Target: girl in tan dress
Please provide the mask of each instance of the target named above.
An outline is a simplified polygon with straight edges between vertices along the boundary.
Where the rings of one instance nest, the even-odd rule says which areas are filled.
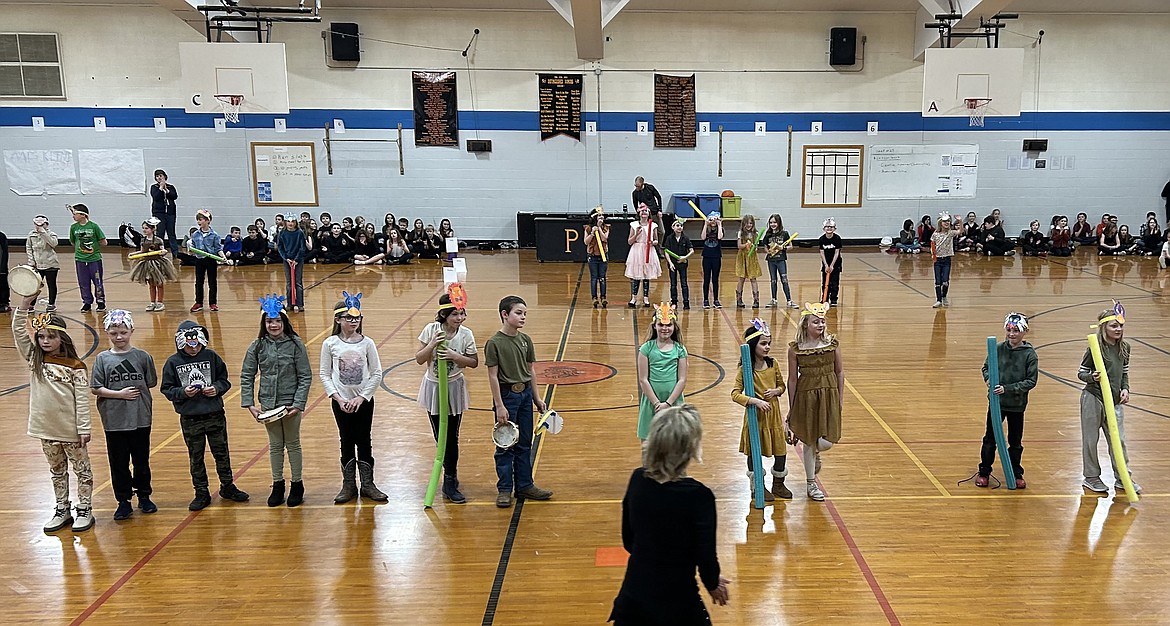
[[[145,310],[150,311],[162,311],[165,307],[163,300],[165,282],[173,281],[178,279],[178,274],[169,255],[166,251],[164,240],[156,236],[156,230],[161,221],[157,217],[151,217],[142,224],[143,232],[143,238],[138,252],[142,253],[147,252],[164,251],[160,255],[143,258],[138,260],[133,267],[130,275],[132,280],[148,286],[150,291],[150,301]]]
[[[738,251],[735,262],[735,270],[738,281],[736,290],[737,302],[737,308],[745,308],[742,295],[745,281],[750,281],[754,299],[752,309],[759,309],[759,294],[757,278],[763,275],[757,253],[757,240],[759,235],[753,215],[744,215],[737,240]]]
[[[754,395],[750,397],[744,394],[744,375],[742,367],[737,368],[737,375],[731,395],[733,401],[745,407],[755,406],[758,424],[761,457],[773,457],[773,484],[771,490],[764,493],[764,502],[775,501],[773,496],[791,500],[793,494],[784,484],[784,479],[787,474],[785,432],[779,399],[786,389],[778,362],[769,357],[772,338],[768,324],[756,318],[744,333],[745,342],[749,347],[752,358]],[[747,456],[748,475],[753,500],[755,495],[754,469],[749,440],[747,414],[745,410],[739,450]]]
[[[841,439],[841,414],[844,377],[841,354],[836,337],[827,333],[825,316],[830,305],[824,303],[806,303],[795,340],[789,343],[788,358],[789,417],[788,426],[791,433],[790,442],[800,441],[803,445],[802,456],[806,474],[808,497],[816,501],[823,501],[825,496],[815,481],[820,469],[819,453],[827,450]]]

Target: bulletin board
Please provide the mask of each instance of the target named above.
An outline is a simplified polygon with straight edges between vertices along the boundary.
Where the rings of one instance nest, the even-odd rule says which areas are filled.
[[[250,146],[254,201],[256,206],[284,205],[289,206],[319,206],[315,153],[315,144],[311,142],[252,142]]]
[[[864,147],[860,145],[805,145],[803,151],[802,174],[802,207],[860,207],[863,178],[863,157]]]

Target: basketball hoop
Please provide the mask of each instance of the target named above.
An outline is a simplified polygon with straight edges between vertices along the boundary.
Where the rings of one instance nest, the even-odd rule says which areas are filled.
[[[214,97],[220,102],[220,108],[227,122],[238,123],[240,110],[242,104],[244,100],[244,95],[224,95],[216,94]]]
[[[991,98],[965,98],[964,100],[969,113],[969,126],[974,127],[983,127],[986,109],[989,104],[992,100]]]

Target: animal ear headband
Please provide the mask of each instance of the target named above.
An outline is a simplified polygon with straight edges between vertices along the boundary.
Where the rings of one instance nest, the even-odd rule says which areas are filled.
[[[770,328],[766,322],[759,318],[751,319],[751,324],[755,331],[745,337],[744,342],[746,343],[760,336],[771,336]]]
[[[667,324],[674,323],[677,319],[677,313],[674,307],[665,303],[661,303],[654,307],[654,312],[652,320],[655,323]]]
[[[827,303],[813,303],[805,302],[805,308],[801,313],[801,317],[811,315],[823,319],[826,317],[830,305]]]
[[[134,329],[134,324],[132,316],[129,311],[118,309],[110,310],[104,317],[103,322],[103,328],[108,331],[111,327],[120,325],[132,330]]]
[[[333,311],[335,316],[346,315],[353,317],[360,317],[362,312],[360,312],[362,293],[351,295],[347,291],[343,291],[343,305]]]
[[[440,305],[439,310],[454,309],[467,309],[467,293],[461,283],[456,282],[449,285],[447,289],[447,293],[450,303]]]
[[[30,316],[30,322],[35,331],[47,330],[66,331],[64,324],[55,324],[54,315],[47,312]],[[61,321],[59,319],[55,321]]]
[[[274,294],[270,294],[259,298],[262,310],[268,319],[273,319],[280,318],[280,315],[284,308],[285,295],[278,296]]]
[[[1027,317],[1021,313],[1011,312],[1005,317],[1004,326],[1005,330],[1017,330],[1021,332],[1025,332],[1029,330],[1029,323]]]
[[[206,347],[208,343],[205,329],[199,325],[194,327],[181,329],[176,332],[175,339],[177,348],[181,350],[185,347],[194,347],[198,345]]]

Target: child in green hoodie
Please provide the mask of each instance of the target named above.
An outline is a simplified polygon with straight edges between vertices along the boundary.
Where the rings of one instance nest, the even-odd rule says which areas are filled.
[[[999,374],[999,384],[990,391],[1000,397],[1001,415],[1008,422],[1007,437],[1009,457],[1016,480],[1016,489],[1026,488],[1021,462],[1024,413],[1027,405],[1029,391],[1036,386],[1038,375],[1038,360],[1034,347],[1024,339],[1029,329],[1027,317],[1013,311],[1006,316],[1004,324],[1007,339],[997,345],[997,355]],[[976,487],[988,487],[997,444],[993,434],[992,419],[989,407],[981,452],[981,459],[975,481]],[[987,360],[981,369],[986,384],[990,381]]]

